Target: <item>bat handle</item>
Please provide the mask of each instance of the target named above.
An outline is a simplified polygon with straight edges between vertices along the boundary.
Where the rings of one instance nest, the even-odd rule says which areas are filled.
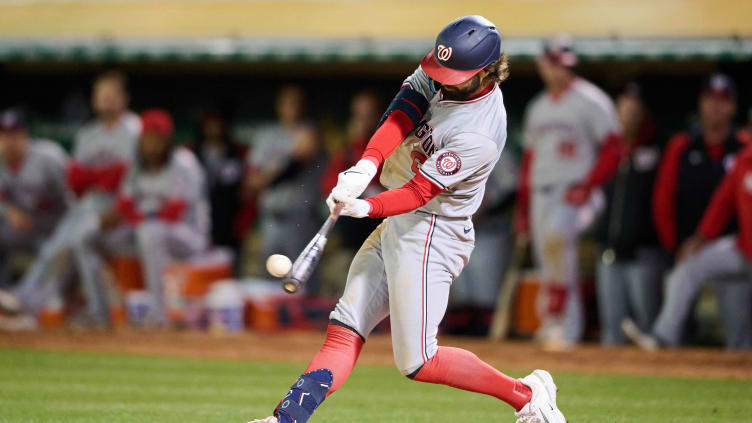
[[[341,203],[337,203],[332,211],[330,215],[330,217],[336,220],[340,215],[345,205]]]

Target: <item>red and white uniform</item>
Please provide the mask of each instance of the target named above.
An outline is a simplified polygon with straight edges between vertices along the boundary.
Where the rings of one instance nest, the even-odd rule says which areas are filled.
[[[536,262],[540,269],[542,281],[547,284],[539,303],[543,319],[544,338],[548,329],[557,330],[556,336],[571,342],[579,342],[583,329],[583,309],[577,286],[578,277],[577,262],[577,236],[592,220],[598,209],[598,196],[593,194],[585,204],[572,205],[567,202],[569,189],[583,185],[588,192],[606,181],[617,169],[621,144],[620,129],[612,100],[600,89],[591,83],[576,77],[567,90],[555,97],[548,92],[543,92],[534,98],[528,106],[524,118],[524,150],[520,191],[520,207],[525,221],[529,222]]]
[[[447,101],[430,90],[430,80],[419,67],[405,82],[429,99],[429,106],[421,121],[395,149],[369,147],[363,155],[378,161],[385,157],[380,180],[390,190],[367,199],[371,206],[371,217],[390,216],[367,239],[352,262],[344,294],[330,317],[349,326],[365,338],[380,321],[390,315],[394,355],[399,370],[406,375],[412,374],[433,357],[437,350],[437,330],[446,308],[451,284],[468,261],[474,246],[474,236],[471,218],[480,205],[488,177],[499,158],[506,142],[506,115],[501,89],[496,84],[469,101]],[[399,118],[393,114],[390,119]]]

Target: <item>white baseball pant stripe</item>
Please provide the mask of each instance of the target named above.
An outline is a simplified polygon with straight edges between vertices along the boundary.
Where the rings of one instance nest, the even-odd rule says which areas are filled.
[[[427,353],[428,348],[427,343],[426,330],[428,313],[426,300],[428,287],[427,284],[428,278],[427,271],[429,260],[432,237],[435,227],[436,216],[431,214],[430,218],[429,229],[426,238],[422,263],[421,285],[422,289],[421,304],[423,312],[423,319],[421,327],[421,333],[420,337],[422,345],[422,355],[424,359],[424,363],[429,360]]]
[[[420,369],[425,362],[433,357],[438,347],[436,339],[439,325],[445,313],[451,284],[468,261],[474,245],[472,223],[469,218],[452,219],[421,212],[414,212],[388,218],[370,235],[356,255],[351,265],[345,290],[330,318],[341,322],[353,328],[366,339],[377,324],[390,315],[393,348],[395,363],[402,374],[409,375]]]

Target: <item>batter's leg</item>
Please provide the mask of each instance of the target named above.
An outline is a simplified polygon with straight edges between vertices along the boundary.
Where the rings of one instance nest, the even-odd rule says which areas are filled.
[[[737,248],[735,236],[727,236],[709,244],[694,256],[685,260],[674,268],[670,274],[666,283],[666,291],[664,297],[664,302],[659,315],[653,327],[653,334],[666,346],[680,346],[683,327],[690,312],[695,299],[706,282],[713,278],[725,279],[737,275],[743,275],[746,271],[746,261]]]
[[[424,216],[412,214],[391,218],[384,235],[384,254],[389,291],[393,349],[396,364],[401,373],[416,381],[447,385],[460,389],[493,396],[506,402],[519,411],[530,401],[532,395],[529,387],[520,381],[508,377],[481,360],[471,352],[459,348],[439,347],[436,338],[438,326],[444,315],[451,285],[469,259],[473,246],[472,238],[463,234],[463,229],[469,222],[446,222],[435,216]]]
[[[301,377],[297,379],[286,396],[280,401],[274,412],[280,423],[305,423],[311,415],[324,399],[339,389],[349,376],[355,364],[366,339],[375,326],[387,316],[389,311],[386,279],[381,249],[382,223],[366,240],[354,258],[349,270],[345,291],[330,316],[331,320],[323,346],[310,363]]]

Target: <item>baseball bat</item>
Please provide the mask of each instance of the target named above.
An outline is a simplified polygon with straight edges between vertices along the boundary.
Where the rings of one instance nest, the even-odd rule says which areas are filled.
[[[498,295],[494,313],[489,331],[489,338],[494,341],[498,341],[507,337],[510,327],[511,316],[513,309],[513,304],[514,296],[520,277],[520,271],[524,263],[526,253],[529,241],[526,236],[517,236],[515,240],[515,245],[509,268],[507,269],[501,289]]]
[[[298,291],[300,287],[306,283],[315,269],[320,259],[327,241],[327,237],[337,220],[344,204],[337,204],[317,233],[307,245],[296,259],[293,264],[290,270],[283,280],[282,285],[285,292],[292,294]]]

